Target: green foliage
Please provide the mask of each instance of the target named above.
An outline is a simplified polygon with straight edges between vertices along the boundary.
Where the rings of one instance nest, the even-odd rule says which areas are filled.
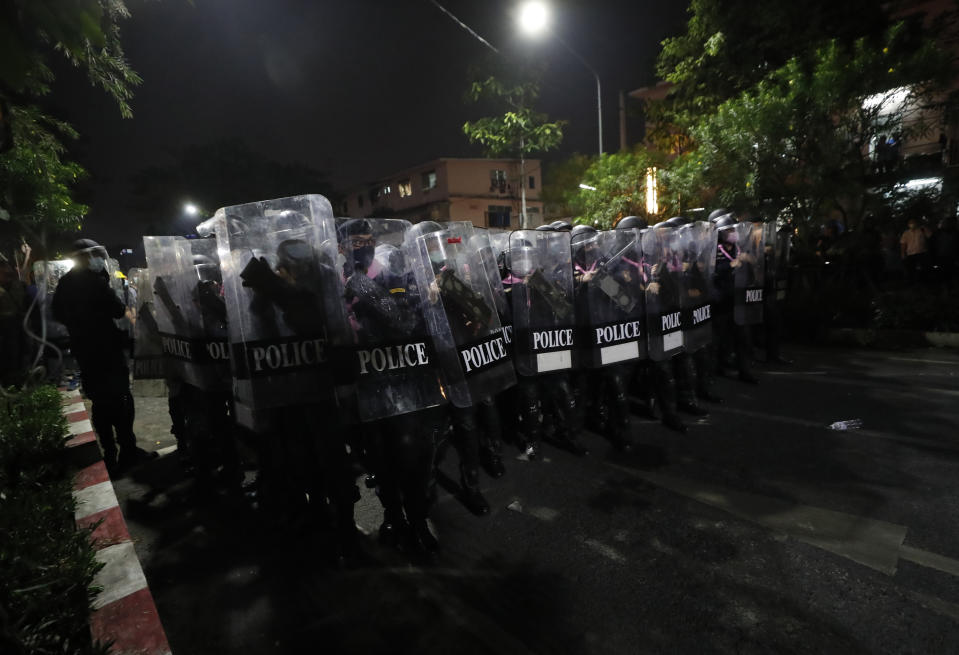
[[[14,148],[0,158],[0,202],[21,225],[31,231],[37,231],[45,227],[65,229],[79,226],[79,219],[89,211],[87,207],[73,199],[71,187],[85,175],[84,169],[77,164],[64,159],[64,147],[60,139],[77,137],[75,131],[67,124],[49,117],[33,106],[13,107]]]
[[[565,159],[547,164],[542,177],[543,183],[540,196],[546,207],[547,217],[556,219],[574,216],[577,210],[573,207],[578,195],[578,185],[584,181],[587,169],[595,162],[596,156],[576,153]]]
[[[580,182],[595,189],[586,189],[571,185],[567,195],[567,203],[573,211],[576,222],[594,225],[602,229],[609,229],[621,218],[628,215],[646,215],[646,179],[648,168],[662,166],[665,157],[640,147],[632,151],[616,153],[605,153],[599,158],[593,158],[592,163],[583,174]]]
[[[0,3],[0,93],[10,101],[14,148],[0,157],[0,215],[13,221],[31,237],[53,230],[77,229],[88,208],[73,199],[71,188],[85,172],[79,165],[65,160],[63,140],[76,138],[76,133],[67,124],[47,116],[34,106],[36,100],[48,94],[55,80],[49,61],[52,55],[62,56],[74,66],[85,68],[90,83],[105,90],[115,101],[123,118],[133,116],[130,104],[133,90],[142,80],[127,64],[121,45],[119,25],[130,14],[122,0],[6,0]]]
[[[847,3],[813,1],[812,6],[752,1],[730,5],[713,0],[693,0],[687,34],[666,41],[659,62],[660,73],[677,86],[660,112],[674,130],[691,139],[692,149],[680,157],[670,171],[670,191],[717,204],[744,207],[760,205],[795,217],[802,231],[836,210],[852,224],[887,198],[896,180],[875,181],[867,148],[880,135],[898,134],[902,141],[934,130],[921,110],[941,107],[943,89],[952,76],[952,59],[919,20],[891,22],[880,4],[858,0]],[[890,90],[907,89],[906,101],[900,104]]]
[[[883,329],[904,329],[930,331],[959,332],[959,305],[956,301],[955,292],[946,288],[941,289],[918,286],[912,288],[890,291],[879,294],[874,303],[874,315],[871,325]]]
[[[91,643],[88,622],[90,604],[97,590],[91,587],[94,576],[101,566],[96,560],[89,542],[90,530],[76,530],[73,519],[74,507],[70,468],[65,464],[66,421],[62,414],[60,393],[48,386],[0,398],[0,534],[4,535],[0,543],[0,651],[13,654],[42,653],[107,653],[106,646]]]
[[[504,113],[467,122],[462,127],[470,142],[480,144],[489,157],[525,157],[536,152],[544,152],[557,148],[562,141],[564,121],[550,122],[546,114],[534,111],[533,106],[539,94],[538,83],[530,81],[504,81],[492,75],[472,83],[467,93],[467,99],[472,102],[483,100],[492,100],[505,109]]]
[[[48,94],[53,76],[48,64],[49,55],[56,52],[78,67],[85,67],[90,83],[107,91],[117,103],[124,118],[133,115],[128,103],[132,96],[132,88],[142,81],[126,62],[120,40],[119,23],[130,15],[123,0],[7,0],[0,9],[0,88],[18,94],[37,96]]]

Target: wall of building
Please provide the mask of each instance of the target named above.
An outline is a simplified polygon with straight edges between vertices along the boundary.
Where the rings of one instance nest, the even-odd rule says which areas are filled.
[[[394,174],[364,188],[352,190],[337,213],[353,216],[387,215],[416,222],[423,220],[442,220],[470,221],[479,226],[490,226],[490,212],[503,216],[505,207],[509,207],[510,227],[518,228],[520,224],[520,168],[518,160],[504,159],[439,159]],[[532,177],[532,187],[527,189],[527,206],[531,226],[542,225],[544,208],[539,198],[542,184],[540,160],[527,160],[526,167],[527,185]],[[423,173],[436,172],[436,187],[425,190],[422,180]],[[400,185],[409,181],[411,196],[400,197]],[[381,193],[374,203],[370,199],[370,189],[379,189]],[[503,171],[503,175],[492,175],[490,171]]]

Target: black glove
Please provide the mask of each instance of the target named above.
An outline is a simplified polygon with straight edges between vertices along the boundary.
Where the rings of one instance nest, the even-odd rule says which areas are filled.
[[[262,293],[268,293],[275,290],[281,281],[264,257],[253,257],[244,268],[239,277],[243,280],[242,285]]]

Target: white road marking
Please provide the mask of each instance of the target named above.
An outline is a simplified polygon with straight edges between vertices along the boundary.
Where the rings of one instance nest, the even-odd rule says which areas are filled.
[[[71,436],[75,436],[84,433],[94,431],[90,419],[85,419],[68,424],[68,431]]]
[[[147,582],[135,552],[133,542],[124,542],[96,551],[95,558],[105,565],[94,577],[93,584],[102,587],[103,591],[97,596],[93,603],[93,608],[98,609],[147,587]]]
[[[583,543],[606,558],[619,563],[625,562],[626,558],[615,549],[595,539],[585,539]]]
[[[111,482],[105,481],[73,492],[76,502],[75,519],[78,520],[107,509],[118,506],[118,501]]]
[[[953,576],[959,577],[959,560],[954,559],[907,545],[903,545],[900,550],[900,558],[922,566],[935,569]]]
[[[946,365],[959,366],[959,360],[936,360],[917,358],[893,357],[886,357],[883,359],[893,361],[916,362]]]
[[[63,407],[63,412],[66,416],[73,413],[86,411],[85,403],[81,402],[77,402]]]
[[[520,500],[514,499],[507,507],[507,509],[536,518],[545,522],[552,522],[561,515],[560,511],[551,508],[531,506],[527,507],[522,504]]]
[[[640,478],[655,485],[776,531],[785,533],[801,541],[847,558],[891,576],[895,574],[901,547],[908,529],[904,526],[821,508],[803,505],[757,495],[743,493],[704,483],[608,464],[613,468]]]

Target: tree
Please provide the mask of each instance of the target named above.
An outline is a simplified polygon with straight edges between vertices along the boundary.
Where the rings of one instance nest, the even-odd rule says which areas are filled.
[[[646,215],[647,174],[654,168],[662,166],[666,158],[662,155],[638,146],[632,151],[604,154],[593,161],[583,174],[581,182],[568,190],[567,201],[574,213],[576,222],[593,225],[601,229],[610,229],[619,219],[629,215]]]
[[[926,110],[942,108],[944,83],[951,78],[951,59],[916,17],[893,22],[880,8],[860,6],[862,21],[839,8],[820,7],[824,15],[833,15],[837,22],[810,20],[794,33],[744,33],[733,19],[739,8],[723,14],[715,0],[693,0],[693,15],[685,36],[666,42],[659,67],[677,87],[665,110],[690,138],[693,149],[672,166],[671,181],[692,195],[715,198],[720,204],[754,208],[760,204],[792,216],[804,228],[831,211],[840,211],[854,223],[898,180],[875,178],[869,149],[881,135],[898,134],[901,140],[933,129],[925,117]],[[786,16],[791,9],[746,2],[760,15],[783,11]]]
[[[577,196],[578,186],[585,180],[586,172],[595,161],[597,156],[575,153],[569,157],[547,165],[542,176],[543,180],[540,196],[544,203],[546,217],[553,219],[567,218],[576,215],[578,210],[574,208],[574,203]]]
[[[88,208],[74,199],[72,188],[85,174],[80,166],[65,159],[64,141],[78,136],[70,126],[45,114],[36,103],[49,92],[56,81],[48,60],[53,56],[61,56],[75,66],[85,68],[91,84],[105,90],[117,103],[121,116],[129,118],[132,114],[129,104],[133,88],[142,81],[126,62],[120,42],[119,23],[129,15],[123,0],[4,0],[0,5],[0,99],[5,99],[8,106],[12,147],[0,156],[0,217],[13,223],[7,237],[23,238],[13,232],[25,232],[34,239],[43,241],[47,231],[77,229]]]
[[[489,99],[507,110],[502,115],[484,117],[464,123],[463,130],[471,142],[482,145],[488,157],[512,157],[520,159],[521,227],[529,227],[526,207],[526,184],[525,161],[528,156],[536,152],[545,152],[558,147],[562,140],[565,121],[550,122],[547,115],[534,110],[533,106],[539,94],[539,84],[528,78],[524,79],[525,71],[504,71],[499,76],[489,75],[472,83],[467,93],[467,99],[472,102]]]

